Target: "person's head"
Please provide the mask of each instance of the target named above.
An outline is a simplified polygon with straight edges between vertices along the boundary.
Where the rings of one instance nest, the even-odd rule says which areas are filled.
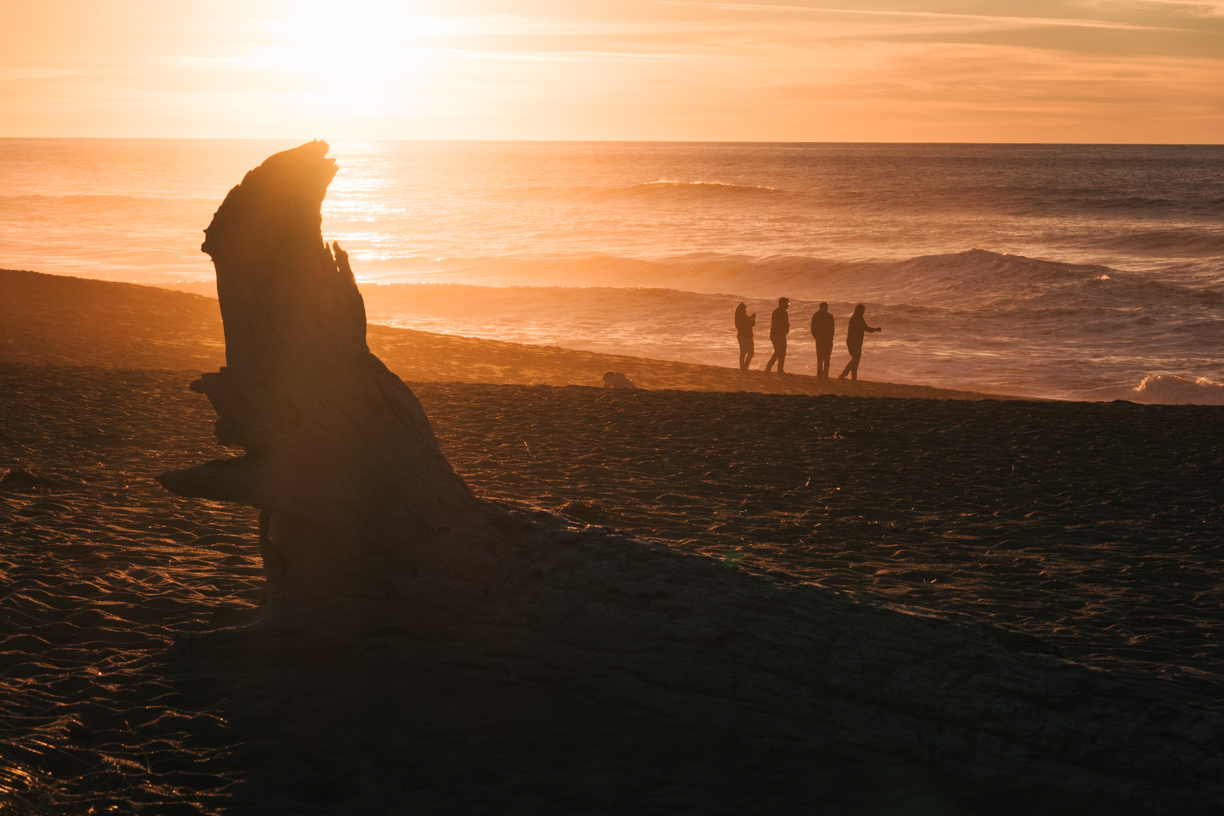
[[[788,308],[789,304],[789,299],[785,297],[780,297],[778,303],[780,308],[784,309]]]
[[[827,302],[820,302],[818,310],[821,312],[826,312],[828,308]]]
[[[860,316],[864,314],[866,309],[865,305],[860,303],[860,304],[856,305],[854,312],[855,315],[860,315]]]
[[[617,373],[611,370],[607,370],[603,375],[602,380],[606,383],[617,376]]]
[[[738,315],[746,313],[746,304],[742,302],[736,307],[736,314]]]

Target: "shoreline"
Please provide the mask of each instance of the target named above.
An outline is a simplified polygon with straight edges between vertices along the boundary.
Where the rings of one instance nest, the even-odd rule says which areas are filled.
[[[7,295],[0,303],[0,360],[33,364],[100,366],[155,370],[215,370],[224,364],[224,338],[217,299],[150,286],[52,275],[26,271],[0,270],[0,289]],[[640,388],[680,390],[967,400],[1040,400],[1032,398],[910,384],[861,380],[856,384],[835,379],[823,384],[810,375],[788,374],[783,378],[759,371],[742,372],[738,369],[432,333],[371,323],[366,326],[369,349],[405,381],[601,386],[605,370],[625,372]],[[733,337],[728,338],[728,359],[737,353]]]

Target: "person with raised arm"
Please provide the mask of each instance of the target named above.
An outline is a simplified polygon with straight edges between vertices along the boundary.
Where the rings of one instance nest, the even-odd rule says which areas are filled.
[[[857,373],[860,361],[865,333],[873,333],[882,331],[882,328],[868,326],[865,320],[865,305],[860,303],[855,308],[853,315],[850,319],[846,342],[851,358],[838,378],[844,380],[849,373],[852,382],[857,382]]]

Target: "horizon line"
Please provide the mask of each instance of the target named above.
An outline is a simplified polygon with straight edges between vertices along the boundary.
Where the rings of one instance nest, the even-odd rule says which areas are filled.
[[[12,136],[0,135],[0,141],[26,140],[95,141],[201,141],[294,142],[299,144],[320,140],[336,144],[359,142],[440,143],[462,142],[471,143],[638,144],[770,145],[903,145],[926,146],[990,146],[1115,147],[1224,147],[1224,142],[1095,142],[917,141],[855,140],[818,140],[804,141],[782,140],[654,139],[574,139],[518,138],[491,139],[469,138],[345,138],[330,140],[315,136],[302,142],[301,137],[264,137],[106,136]]]

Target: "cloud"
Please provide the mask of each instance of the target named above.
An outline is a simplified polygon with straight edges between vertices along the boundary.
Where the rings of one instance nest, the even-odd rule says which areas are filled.
[[[1167,12],[1195,18],[1224,18],[1224,0],[1081,0],[1080,5],[1091,8],[1127,12]]]
[[[697,5],[714,10],[749,12],[789,12],[810,15],[842,15],[920,20],[953,21],[992,27],[1065,27],[1136,31],[1185,31],[1190,29],[1103,20],[1072,18],[959,13],[926,11],[874,9],[859,8],[855,9],[787,5],[692,2],[688,5]],[[1147,0],[1147,2],[1163,2],[1163,0]]]
[[[776,3],[693,2],[565,4],[559,0],[472,0],[369,33],[378,15],[338,27],[326,14],[273,22],[256,0],[244,0],[254,9],[234,28],[196,26],[200,12],[164,10],[165,20],[125,20],[119,37],[104,14],[73,25],[82,30],[50,50],[0,54],[0,135],[271,136],[324,132],[350,138],[479,138],[1013,141],[1224,141],[1224,36],[1220,36],[1222,0],[1045,0],[1040,17],[1016,14],[1006,0],[964,0],[957,5],[898,6],[902,0],[862,0],[870,9]]]

